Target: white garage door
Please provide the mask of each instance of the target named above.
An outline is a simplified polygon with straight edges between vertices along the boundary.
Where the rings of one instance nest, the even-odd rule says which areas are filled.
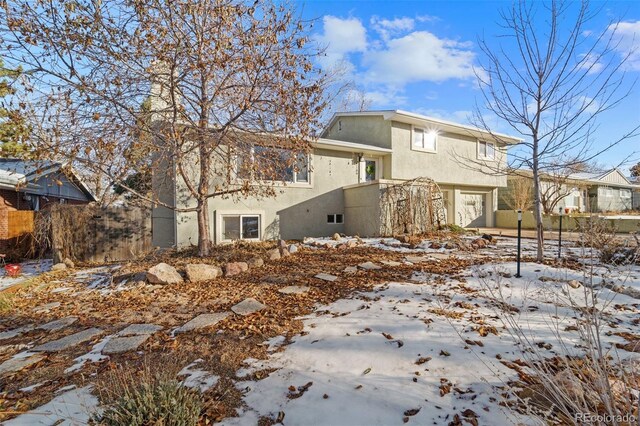
[[[485,211],[486,209],[485,204],[486,194],[468,193],[461,193],[461,205],[458,210],[459,225],[463,227],[486,227],[486,215]]]

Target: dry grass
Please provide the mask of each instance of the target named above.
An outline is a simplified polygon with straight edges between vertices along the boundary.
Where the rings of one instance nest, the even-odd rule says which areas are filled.
[[[195,426],[198,422],[202,408],[202,400],[198,392],[186,388],[175,378],[178,373],[176,359],[171,359],[164,363],[144,363],[142,368],[125,364],[114,369],[103,377],[97,387],[99,396],[103,409],[94,415],[94,422],[100,425],[111,426],[127,425],[132,426],[159,425],[174,426]]]
[[[0,314],[5,314],[9,313],[12,309],[13,308],[13,304],[12,297],[9,295],[1,294],[0,292]]]

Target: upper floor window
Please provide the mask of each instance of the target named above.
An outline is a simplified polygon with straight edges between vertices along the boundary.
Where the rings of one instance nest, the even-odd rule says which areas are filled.
[[[433,131],[429,131],[423,128],[413,127],[413,138],[412,145],[413,149],[434,152],[436,152],[437,148],[437,132]]]
[[[309,155],[305,153],[298,153],[294,159],[294,154],[291,150],[279,148],[260,146],[252,146],[248,152],[236,155],[236,173],[238,178],[266,181],[277,181],[291,183],[309,183]]]
[[[492,142],[478,141],[478,157],[481,159],[495,159],[495,144]]]

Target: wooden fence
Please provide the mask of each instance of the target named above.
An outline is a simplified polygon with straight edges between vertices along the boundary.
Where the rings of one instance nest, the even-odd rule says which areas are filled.
[[[94,206],[87,206],[57,205],[52,208],[51,215],[51,237],[54,262],[60,262],[66,258],[87,262],[107,262],[134,259],[149,252],[152,248],[151,241],[151,210],[134,207],[116,207],[102,208]]]
[[[8,211],[7,214],[8,230],[7,228],[7,239],[15,238],[34,231],[34,211]]]
[[[6,260],[15,261],[19,261],[27,254],[30,244],[29,238],[34,229],[34,211],[10,211],[7,209],[0,209],[0,253],[7,255]]]

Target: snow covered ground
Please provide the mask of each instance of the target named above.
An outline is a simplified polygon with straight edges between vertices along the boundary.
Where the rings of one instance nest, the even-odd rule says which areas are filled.
[[[52,259],[44,259],[42,260],[36,260],[23,262],[21,263],[22,273],[16,277],[7,276],[3,268],[0,269],[0,291],[24,281],[50,270],[52,266]]]
[[[265,416],[289,425],[356,425],[447,424],[457,415],[460,420],[477,418],[480,425],[534,424],[536,419],[524,417],[501,405],[510,389],[506,382],[517,379],[517,373],[500,362],[520,360],[523,354],[501,318],[509,314],[546,356],[579,351],[580,337],[573,327],[580,318],[572,305],[584,306],[591,293],[582,286],[574,288],[567,283],[574,280],[597,286],[596,293],[610,328],[603,338],[607,348],[618,353],[621,358],[639,358],[640,354],[617,350],[613,344],[626,342],[612,332],[638,333],[638,325],[633,323],[640,312],[639,300],[601,287],[602,280],[640,289],[640,267],[595,267],[593,281],[585,279],[584,272],[523,262],[521,278],[515,278],[516,262],[503,262],[471,268],[461,277],[441,277],[417,273],[410,282],[394,282],[381,285],[374,291],[318,308],[316,314],[304,318],[305,332],[282,351],[275,353],[266,361],[247,359],[247,369],[238,372],[239,377],[259,370],[278,369],[265,379],[258,381],[238,381],[238,388],[244,391],[246,407],[237,418],[226,418],[225,425],[255,424],[260,417]]]
[[[305,330],[287,345],[284,335],[266,341],[270,355],[266,360],[246,359],[244,368],[238,371],[236,385],[242,392],[245,406],[238,411],[238,417],[224,419],[223,425],[255,425],[264,416],[287,425],[355,425],[448,424],[457,420],[495,425],[536,424],[536,419],[519,414],[504,405],[514,390],[508,383],[517,379],[517,373],[507,364],[522,359],[522,349],[505,326],[508,318],[519,325],[545,356],[579,352],[580,336],[574,325],[581,319],[574,306],[583,306],[592,294],[585,286],[594,288],[607,325],[602,337],[606,347],[623,359],[640,359],[640,354],[617,349],[614,344],[625,344],[623,333],[639,334],[640,298],[611,290],[622,287],[640,291],[640,266],[615,267],[597,264],[595,254],[567,244],[563,248],[563,254],[595,265],[582,271],[523,262],[520,278],[515,278],[516,266],[512,259],[516,249],[515,239],[499,239],[497,246],[472,252],[430,247],[429,241],[411,249],[396,239],[364,239],[365,245],[410,255],[414,253],[432,254],[430,262],[446,262],[448,257],[488,259],[487,263],[469,268],[457,275],[437,275],[417,270],[409,281],[381,283],[371,292],[357,294],[317,308],[314,313],[302,318]],[[66,389],[47,404],[5,423],[9,425],[48,424],[86,424],[98,403],[89,386],[77,389]],[[113,288],[111,276],[119,267],[105,267],[86,270],[73,274],[73,280],[86,283],[89,291],[115,291],[126,286],[126,281]],[[204,391],[217,387],[219,377],[200,369],[200,360],[196,360],[178,373],[185,386]],[[80,370],[85,363],[103,359],[100,352],[111,336],[107,336],[93,346],[90,352],[75,359],[65,374]],[[551,259],[557,255],[557,242],[548,242],[544,254]],[[534,241],[524,240],[523,255],[530,256],[534,253]],[[309,244],[338,245],[330,239],[313,239]],[[275,370],[260,380],[253,380],[255,371]]]

